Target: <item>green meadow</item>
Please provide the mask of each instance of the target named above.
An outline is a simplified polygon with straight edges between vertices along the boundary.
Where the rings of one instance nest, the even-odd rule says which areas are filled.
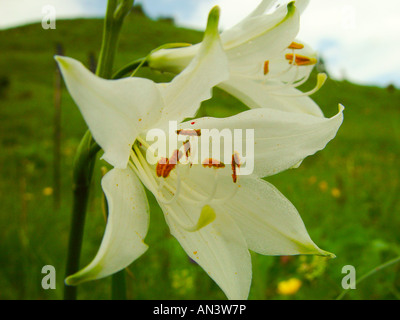
[[[332,260],[318,257],[275,257],[252,254],[253,278],[249,299],[335,299],[342,291],[342,266],[353,265],[359,277],[385,262],[400,255],[400,160],[400,89],[358,86],[349,82],[328,80],[324,87],[313,97],[329,118],[337,112],[339,102],[346,106],[344,122],[336,138],[322,151],[306,159],[300,168],[284,172],[268,178],[298,209],[313,240],[322,248],[336,254],[337,258]],[[56,30],[43,30],[40,23],[12,29],[0,31],[0,293],[0,299],[62,299],[72,197],[71,178],[73,159],[78,144],[87,128],[77,108],[64,87],[61,98],[61,204],[59,209],[54,209],[54,106],[56,67],[53,57],[57,43],[62,45],[65,55],[78,59],[89,66],[90,56],[98,58],[103,26],[102,19],[58,20]],[[146,241],[150,249],[126,270],[127,295],[129,299],[225,299],[225,295],[200,267],[191,261],[175,239],[170,234],[161,211],[152,195],[148,194],[151,207],[150,229]],[[124,25],[114,66],[116,70],[131,61],[144,56],[156,47],[169,42],[198,43],[203,33],[176,27],[168,19],[154,21],[137,12],[128,16]],[[92,191],[86,220],[81,267],[91,261],[98,249],[105,227],[100,184],[102,167],[108,165],[99,159],[96,164]],[[347,295],[344,299],[400,299],[400,263],[378,272],[361,283]],[[198,116],[226,117],[247,109],[244,105],[222,91],[215,89],[213,99],[203,103]],[[78,294],[79,299],[110,299],[111,277],[81,285]],[[42,290],[41,283],[43,275],[41,271],[44,265],[53,265],[57,272],[57,286],[55,290]],[[302,285],[298,292],[290,296],[281,295],[277,291],[278,283],[292,278],[300,279]],[[170,77],[144,69],[138,74],[158,81],[168,81]],[[315,79],[311,79],[304,90],[315,85]]]

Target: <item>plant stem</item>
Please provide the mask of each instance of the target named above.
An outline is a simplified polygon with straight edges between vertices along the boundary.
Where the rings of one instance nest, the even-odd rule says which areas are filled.
[[[62,83],[62,78],[60,70],[58,66],[56,66],[55,82],[54,91],[54,115],[53,122],[54,126],[53,139],[54,146],[53,161],[53,177],[54,201],[53,205],[54,207],[54,211],[58,211],[60,209],[61,199],[61,175],[60,171],[61,163],[61,105]],[[63,55],[63,48],[61,44],[57,44],[56,49],[57,55]]]
[[[116,24],[113,17],[115,10],[117,6],[117,0],[109,0],[108,2],[103,31],[103,36],[101,49],[97,68],[96,73],[99,77],[107,78],[111,78],[112,72],[112,68],[117,45],[119,37],[119,32],[122,24]]]
[[[91,179],[93,174],[93,170],[95,162],[95,156],[100,149],[98,145],[93,143],[92,137],[89,131],[87,131],[80,143],[74,162],[73,177],[73,202],[72,217],[68,249],[68,253],[66,269],[66,276],[70,275],[78,271],[80,258],[85,220],[87,206]],[[64,300],[75,300],[77,295],[77,288],[72,286],[65,285],[64,290]]]
[[[392,265],[400,262],[400,256],[398,257],[393,259],[373,269],[367,273],[365,274],[356,281],[356,285],[357,285],[366,279],[373,275],[379,271],[384,269]],[[336,299],[336,300],[340,300],[352,289],[346,289],[348,290],[344,290]]]
[[[90,131],[87,131],[81,141],[76,154],[73,171],[73,205],[71,226],[66,269],[66,276],[73,274],[79,270],[79,263],[82,244],[85,220],[91,181],[97,153],[101,148],[93,141]],[[109,0],[108,2],[103,33],[103,37],[99,61],[96,72],[97,75],[103,78],[111,78],[114,59],[119,38],[119,34],[125,17],[129,11],[133,4],[133,0]],[[73,286],[64,286],[64,300],[75,300],[77,297],[77,288]]]
[[[112,276],[112,295],[111,293],[112,300],[125,300],[127,299],[126,294],[126,284],[125,273],[125,269],[122,269],[122,270],[116,273]]]

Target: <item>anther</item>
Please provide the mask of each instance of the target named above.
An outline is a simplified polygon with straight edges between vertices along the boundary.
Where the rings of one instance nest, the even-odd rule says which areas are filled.
[[[289,45],[289,47],[287,48],[292,49],[303,49],[304,47],[304,45],[299,43],[293,42]]]
[[[236,151],[232,156],[232,161],[231,166],[233,174],[232,172],[232,174],[233,182],[235,183],[237,182],[237,178],[236,167],[240,168],[240,160],[239,155]]]
[[[202,163],[203,167],[207,167],[212,168],[212,167],[217,168],[225,168],[225,164],[215,159],[209,158],[207,159],[205,159]]]
[[[201,136],[201,129],[180,129],[175,132],[179,135],[192,136]]]
[[[161,177],[163,174],[163,172],[167,163],[168,163],[168,159],[166,158],[161,158],[158,162],[156,168],[156,173],[158,177]]]
[[[303,66],[314,65],[318,62],[317,61],[315,58],[311,58],[304,56],[296,54],[296,55],[289,53],[285,55],[285,58],[290,61],[288,62],[291,64],[293,64],[293,60],[295,61],[294,63],[299,66]]]
[[[184,151],[187,158],[189,158],[190,153],[191,149],[190,141],[188,140],[187,140],[183,143],[184,149]]]
[[[264,75],[267,75],[269,72],[269,60],[268,60],[264,62]]]
[[[160,177],[167,178],[172,170],[174,169],[179,161],[183,156],[183,153],[179,150],[175,150],[170,158],[161,158],[158,162],[156,168],[156,173],[158,177]]]

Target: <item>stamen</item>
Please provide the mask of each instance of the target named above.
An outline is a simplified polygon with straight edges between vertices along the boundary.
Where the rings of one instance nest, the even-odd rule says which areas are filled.
[[[268,60],[264,62],[264,75],[267,75],[269,72],[269,60]]]
[[[168,158],[161,158],[157,163],[156,169],[156,173],[158,177],[164,176],[163,175],[163,173],[165,169],[165,167],[168,162]]]
[[[278,74],[268,75],[264,80],[264,82],[271,79],[278,78],[291,71],[294,66],[296,66],[295,62],[292,58],[292,61],[288,63],[291,65],[287,68],[287,69],[277,73]],[[292,51],[294,56],[295,51],[294,48]],[[268,66],[269,68],[269,65]]]
[[[183,156],[183,153],[179,150],[175,150],[170,158],[161,158],[158,162],[156,168],[156,173],[158,177],[160,177],[167,178],[172,170],[176,167],[176,165]]]
[[[159,201],[163,203],[164,204],[170,204],[175,201],[178,197],[180,193],[181,187],[181,180],[179,170],[179,166],[177,166],[176,170],[177,178],[176,189],[171,199],[170,200],[166,200],[163,196],[163,198],[159,197]],[[165,180],[162,180],[158,189],[160,191],[165,182]]]
[[[304,47],[304,45],[299,43],[293,42],[289,45],[289,47],[287,48],[292,49],[303,49]]]
[[[225,168],[225,164],[215,159],[209,158],[207,159],[205,159],[202,163],[203,167],[207,167],[212,168],[212,167],[217,168]]]
[[[267,91],[275,91],[284,89],[288,87],[293,87],[298,77],[299,71],[299,66],[296,66],[296,69],[294,74],[292,80],[288,81],[288,82],[281,84],[283,85],[274,86],[270,86],[265,89]],[[291,63],[290,67],[291,69],[293,65]]]
[[[230,194],[223,198],[219,198],[213,199],[213,204],[224,204],[235,196],[239,188],[239,187],[236,186]]]
[[[183,156],[183,154],[180,150],[176,149],[178,150],[175,150],[169,160],[170,165],[171,164],[175,164],[179,163],[179,162]]]
[[[160,184],[157,185],[157,182],[154,177],[152,171],[148,165],[147,161],[143,156],[138,147],[135,143],[134,150],[131,151],[131,158],[134,163],[130,165],[133,169],[136,165],[136,170],[134,169],[146,186],[148,188],[154,191],[157,198],[160,202],[165,204],[169,204],[176,200],[180,193],[181,185],[181,181],[178,166],[176,170],[177,178],[177,184],[175,190],[170,190],[173,188],[168,188],[173,195],[173,197],[169,200],[166,199],[160,191],[164,186],[169,187],[169,185],[165,183],[165,180],[161,180]],[[161,169],[161,175],[165,174],[164,173],[165,165],[161,163],[158,169],[159,173]],[[162,160],[158,161],[161,162]],[[156,171],[157,174],[157,168]]]
[[[310,77],[311,73],[311,72],[306,76],[302,78],[304,79],[301,79],[297,82],[293,83],[293,87],[296,87],[294,88],[298,87],[307,82]]]
[[[209,196],[204,200],[200,202],[200,205],[205,205],[209,204],[212,201],[215,196],[217,190],[218,180],[218,172],[216,171],[214,171],[214,182],[213,187]]]
[[[201,129],[180,129],[175,132],[179,135],[192,136],[201,136]]]
[[[233,156],[233,160],[234,160],[236,165],[240,168],[241,164],[240,163],[240,157],[238,152],[234,152]]]
[[[140,159],[141,155],[140,151],[136,145],[135,143],[134,145],[134,150],[131,150],[131,155],[129,163],[131,168],[133,169],[147,187],[150,189],[155,185],[155,183],[151,178],[150,180],[151,175],[149,175],[149,172],[146,172],[147,168],[147,166],[143,167],[141,162]],[[137,153],[134,152],[136,151]]]
[[[285,55],[285,58],[292,64],[294,59],[296,65],[301,66],[305,66],[314,65],[317,63],[317,59],[313,58],[311,58],[301,55],[296,54],[296,55],[289,53]]]
[[[233,174],[232,172],[232,174],[233,182],[235,183],[237,182],[237,178],[236,167],[240,168],[240,161],[239,154],[237,152],[234,152],[233,156],[232,154],[232,161],[231,166]]]

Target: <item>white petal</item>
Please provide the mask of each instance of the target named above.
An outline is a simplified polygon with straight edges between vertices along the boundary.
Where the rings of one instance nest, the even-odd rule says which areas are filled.
[[[79,108],[96,142],[101,146],[105,153],[103,158],[112,165],[118,168],[125,168],[129,158],[131,147],[140,132],[154,125],[160,118],[160,110],[162,106],[162,98],[154,82],[146,79],[136,78],[129,78],[118,80],[106,80],[96,76],[88,70],[79,62],[70,58],[57,56],[56,59],[60,67],[68,89]]]
[[[274,90],[270,82],[269,84],[257,81],[238,75],[232,75],[230,79],[219,85],[220,88],[239,99],[250,108],[269,108],[283,111],[308,114],[321,117],[324,115],[320,108],[310,97],[306,96],[293,97],[293,95],[301,95],[302,92],[292,87],[281,88]],[[275,83],[274,86],[282,86],[282,83]]]
[[[171,216],[172,212],[183,219],[191,221],[195,226],[200,210],[196,216],[194,208],[177,202],[173,205],[164,205],[160,204],[165,214],[166,220],[170,228],[172,235],[174,235],[191,259],[198,263],[221,288],[229,299],[247,299],[251,282],[251,258],[247,248],[247,244],[242,235],[240,230],[236,224],[224,211],[220,212],[216,212],[216,219],[209,225],[195,232],[190,232],[183,229],[179,226]]]
[[[209,99],[212,95],[212,88],[221,82],[228,79],[229,75],[228,61],[222,47],[218,32],[218,28],[219,10],[215,7],[210,13],[209,19],[204,39],[195,57],[184,71],[180,74],[169,84],[159,84],[165,103],[165,107],[162,111],[162,121],[174,120],[179,122],[188,117],[193,117],[196,113],[202,101]]]
[[[286,7],[281,7],[271,15],[264,15],[251,18],[246,21],[237,29],[232,29],[220,35],[229,60],[231,72],[248,74],[257,72],[265,61],[273,58],[287,48],[296,36],[299,30],[299,15],[298,10],[291,4]]]
[[[300,13],[303,13],[306,9],[310,1],[308,0],[297,0],[295,4],[298,9],[299,9]]]
[[[275,174],[287,169],[295,166],[306,157],[315,153],[325,147],[328,142],[334,138],[343,120],[343,112],[344,108],[340,106],[339,114],[331,118],[318,117],[300,113],[286,112],[265,108],[253,109],[228,118],[203,118],[190,122],[183,123],[178,126],[179,128],[206,129],[216,129],[220,132],[224,129],[230,129],[232,137],[234,136],[233,129],[242,129],[242,140],[236,142],[242,145],[243,151],[243,156],[246,149],[246,144],[254,143],[254,170],[253,174],[259,177],[263,177]],[[254,142],[248,139],[245,129],[254,129]],[[221,139],[221,149],[224,149],[224,139]],[[228,159],[218,159],[225,163],[230,163]],[[247,157],[251,160],[251,155],[244,155]]]
[[[261,254],[268,255],[286,255],[313,254],[329,256],[333,255],[318,248],[309,236],[302,220],[296,209],[276,188],[266,181],[259,179],[244,178],[239,181],[240,187],[235,196],[230,200],[225,203],[223,207],[236,222],[246,239],[249,249]]]
[[[264,14],[266,12],[273,8],[274,4],[275,6],[277,2],[277,0],[262,0],[261,2],[256,8],[247,18],[253,17]]]
[[[143,187],[136,175],[129,169],[113,169],[105,175],[102,181],[102,186],[108,201],[109,214],[105,233],[99,250],[93,261],[87,266],[75,274],[68,277],[65,282],[69,285],[74,285],[91,280],[102,278],[112,274],[126,267],[139,257],[147,250],[148,246],[144,243],[144,239],[147,233],[149,222],[149,208],[145,192]]]
[[[248,16],[232,27],[226,30],[221,33],[221,37],[225,46],[225,50],[239,45],[251,38],[254,38],[266,31],[271,29],[284,19],[287,13],[285,8],[280,8],[280,10],[277,10],[270,14],[264,14],[272,6],[274,1],[262,1],[258,7],[250,14]]]
[[[276,4],[276,0],[263,0],[250,14],[238,23],[232,27],[228,29],[223,31],[221,35],[223,38],[224,42],[228,45],[232,44],[233,45],[242,37],[244,36],[246,30],[248,30],[254,22],[254,18],[264,15],[268,11]],[[268,17],[263,17],[262,19],[265,31],[271,28],[281,21],[284,17],[284,12],[282,11],[277,13],[266,15]],[[261,23],[258,24],[261,25]]]

